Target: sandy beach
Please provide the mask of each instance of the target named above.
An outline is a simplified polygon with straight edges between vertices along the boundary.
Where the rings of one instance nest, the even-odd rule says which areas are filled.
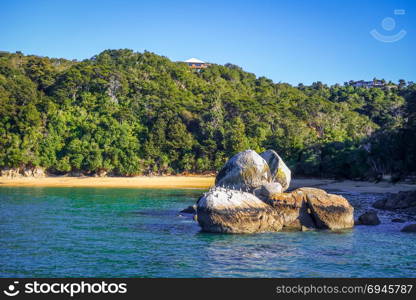
[[[27,186],[50,187],[108,187],[131,188],[199,188],[204,189],[208,188],[214,184],[215,177],[207,176],[155,176],[149,177],[145,176],[129,177],[77,177],[58,176],[54,177],[35,178],[25,177],[18,177],[14,178],[0,177],[0,186]]]
[[[148,177],[144,176],[132,177],[77,177],[57,176],[55,177],[34,178],[28,177],[20,177],[14,178],[0,177],[0,186],[23,186],[46,187],[108,187],[131,188],[195,188],[206,189],[214,185],[215,177],[211,176],[158,176]],[[387,182],[380,182],[376,184],[371,182],[346,180],[342,181],[327,179],[293,179],[290,189],[295,189],[301,187],[314,187],[327,190],[366,193],[397,193],[401,191],[416,190],[416,185],[401,183],[394,184]]]

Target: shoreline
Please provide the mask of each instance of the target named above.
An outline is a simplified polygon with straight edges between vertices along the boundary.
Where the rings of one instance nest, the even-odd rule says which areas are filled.
[[[402,191],[409,191],[416,190],[416,184],[400,183],[394,184],[386,181],[382,181],[378,183],[375,183],[367,181],[339,180],[325,179],[296,179],[291,182],[290,190],[296,189],[302,187],[313,187],[334,192],[341,191],[339,192],[374,193],[380,194],[391,193],[398,193]]]
[[[201,176],[148,176],[126,177],[89,177],[85,176],[79,177],[59,176],[34,178],[36,177],[17,177],[13,178],[7,177],[0,177],[0,187],[81,187],[104,188],[152,188],[175,189],[189,188],[190,189],[207,189],[215,184],[215,176]],[[375,193],[397,193],[401,191],[405,191],[416,190],[416,184],[399,183],[395,184],[383,181],[376,184],[371,182],[363,181],[320,179],[293,179],[290,186],[290,190],[302,187],[313,187],[326,190],[346,192]]]

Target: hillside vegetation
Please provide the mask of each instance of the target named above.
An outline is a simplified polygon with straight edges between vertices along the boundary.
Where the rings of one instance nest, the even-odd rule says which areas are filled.
[[[191,70],[186,65],[149,52],[137,53],[127,50],[108,50],[81,62],[4,52],[0,54],[0,169],[40,166],[55,174],[73,173],[118,175],[200,173],[217,171],[232,154],[249,148],[259,152],[270,147],[279,153],[297,175],[349,178],[376,178],[384,174],[393,174],[393,178],[400,179],[416,171],[416,84],[408,84],[403,80],[386,88],[355,88],[349,84],[328,86],[320,82],[307,86],[300,85],[296,87],[251,74],[232,64],[211,66],[199,72]]]

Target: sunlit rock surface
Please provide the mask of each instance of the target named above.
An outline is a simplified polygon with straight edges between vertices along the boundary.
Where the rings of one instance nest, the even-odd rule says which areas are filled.
[[[273,231],[278,231],[282,229],[282,218],[278,211],[274,209],[258,198],[250,193],[222,188],[217,187],[212,189],[206,193],[198,200],[197,207],[197,219],[203,231],[222,233],[249,233]]]
[[[353,213],[354,209],[344,197],[338,195],[330,194],[323,190],[314,188],[301,188],[288,193],[282,192],[289,187],[291,176],[290,171],[281,158],[272,149],[262,153],[264,159],[253,150],[248,150],[239,153],[231,158],[224,166],[216,178],[216,186],[201,196],[197,203],[197,214],[196,218],[203,231],[221,233],[249,233],[288,230],[306,231],[316,229],[325,229],[336,230],[354,227]]]

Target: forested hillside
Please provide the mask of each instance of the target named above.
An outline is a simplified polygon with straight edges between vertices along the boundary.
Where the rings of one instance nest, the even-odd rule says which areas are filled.
[[[349,178],[375,178],[383,174],[392,174],[394,179],[400,179],[416,171],[416,84],[408,84],[404,81],[381,88],[356,88],[349,84],[329,86],[319,82],[306,86],[300,85],[296,87],[251,74],[234,65],[213,65],[199,72],[191,70],[186,65],[149,52],[137,53],[130,50],[108,50],[81,62],[1,52],[0,60],[0,169],[32,167],[39,166],[54,174],[76,173],[121,175],[199,173],[217,171],[231,155],[249,148],[258,151],[272,147],[277,151],[297,175]]]

